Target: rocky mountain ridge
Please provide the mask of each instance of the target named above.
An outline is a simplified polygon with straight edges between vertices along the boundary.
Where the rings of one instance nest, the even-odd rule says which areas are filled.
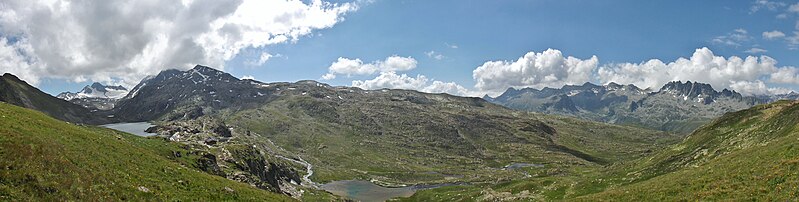
[[[511,88],[496,98],[483,97],[487,100],[514,109],[528,111],[574,116],[585,119],[620,124],[641,126],[661,130],[688,133],[703,123],[713,118],[721,116],[725,113],[748,108],[757,104],[768,103],[776,99],[792,97],[790,95],[757,97],[751,96],[744,96],[737,92],[726,89],[718,92],[708,84],[692,82],[671,81],[656,91],[648,89],[641,89],[633,85],[623,85],[612,83],[601,86],[589,83],[581,85],[567,85],[559,89],[551,88],[546,88],[539,90],[530,88],[518,89]]]

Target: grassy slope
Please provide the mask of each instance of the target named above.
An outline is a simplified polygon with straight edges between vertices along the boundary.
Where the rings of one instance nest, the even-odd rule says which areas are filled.
[[[632,170],[639,170],[629,174],[641,176],[644,181],[608,190],[598,194],[586,196],[582,199],[596,200],[600,198],[630,200],[640,199],[653,200],[712,200],[729,199],[752,200],[783,201],[799,197],[799,147],[796,146],[799,140],[799,103],[782,101],[773,104],[756,106],[750,109],[728,114],[699,129],[680,144],[653,157],[637,162]]]
[[[198,171],[190,168],[196,156],[190,154],[176,144],[153,138],[143,138],[112,130],[93,127],[78,126],[55,120],[39,112],[6,104],[0,102],[0,200],[90,200],[254,200],[285,201],[292,200],[286,197]],[[176,151],[181,152],[183,157],[177,158],[171,154]],[[139,191],[139,187],[146,187],[150,192]],[[226,187],[234,191],[226,191]]]

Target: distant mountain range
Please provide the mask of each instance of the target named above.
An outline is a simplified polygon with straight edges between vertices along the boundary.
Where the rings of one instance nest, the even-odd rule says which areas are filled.
[[[122,86],[108,86],[96,82],[91,85],[87,85],[81,90],[75,93],[69,92],[62,92],[55,97],[63,99],[90,109],[104,110],[108,110],[112,109],[117,101],[128,94],[128,90]]]
[[[559,89],[551,88],[544,88],[540,90],[531,88],[517,89],[510,88],[506,92],[495,98],[487,97],[483,99],[514,109],[553,114],[568,115],[590,120],[626,125],[631,125],[673,132],[688,133],[704,123],[725,113],[745,109],[758,104],[768,103],[781,99],[796,99],[799,95],[795,93],[769,96],[743,96],[737,92],[726,89],[719,91],[714,90],[709,84],[688,81],[688,82],[673,81],[666,84],[657,91],[639,88],[631,84],[623,85],[612,83],[602,86],[589,83],[581,85],[567,85]]]

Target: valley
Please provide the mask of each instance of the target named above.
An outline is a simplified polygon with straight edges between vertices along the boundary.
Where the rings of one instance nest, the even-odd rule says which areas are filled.
[[[336,87],[314,81],[264,83],[253,80],[242,80],[212,68],[199,65],[189,71],[169,70],[144,80],[109,109],[84,112],[103,119],[95,119],[138,135],[149,136],[132,138],[178,146],[159,150],[173,156],[167,159],[200,172],[204,176],[249,186],[268,193],[304,201],[339,200],[348,197],[368,201],[395,198],[414,201],[580,200],[599,197],[641,199],[643,195],[625,194],[629,189],[641,194],[649,186],[672,186],[656,180],[667,179],[695,183],[690,178],[680,178],[700,171],[703,165],[717,166],[715,158],[735,161],[732,155],[766,145],[792,132],[791,110],[796,103],[782,101],[724,115],[688,135],[629,126],[634,124],[617,125],[574,118],[569,114],[517,111],[492,103],[503,97],[486,100],[482,99],[395,89],[368,90],[352,87]],[[729,91],[714,94],[712,103],[748,100]],[[634,94],[654,101],[658,95],[627,86]],[[729,139],[706,135],[715,131],[725,131]],[[765,116],[761,122],[745,122],[749,116]],[[59,99],[40,92],[43,101],[55,102]],[[673,87],[663,87],[669,97],[677,97],[679,91],[670,91]],[[598,99],[622,99],[612,92]],[[18,199],[23,196],[7,192],[4,196]],[[775,133],[774,129],[785,131],[785,135],[762,135]],[[759,124],[768,124],[769,131],[764,133]],[[711,99],[700,93],[692,96]],[[670,195],[662,195],[664,200],[671,200]],[[27,86],[20,80],[16,86]],[[740,127],[738,121],[750,125]],[[638,110],[647,110],[644,103]],[[67,106],[79,106],[65,101]],[[598,86],[587,88],[593,92]]]

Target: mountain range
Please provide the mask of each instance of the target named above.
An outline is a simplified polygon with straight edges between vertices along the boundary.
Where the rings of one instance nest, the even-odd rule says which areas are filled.
[[[510,89],[496,98],[475,98],[392,89],[368,90],[352,87],[339,87],[313,81],[267,83],[239,78],[213,68],[198,65],[188,70],[167,70],[146,78],[124,95],[107,93],[123,89],[94,84],[68,96],[72,102],[45,94],[9,73],[0,79],[0,101],[34,110],[1,104],[0,134],[0,199],[15,200],[173,200],[283,200],[326,201],[343,199],[321,189],[326,183],[359,180],[390,187],[429,187],[404,200],[416,201],[617,200],[765,199],[778,200],[791,198],[790,187],[796,187],[796,149],[790,146],[799,141],[795,136],[797,103],[789,101],[772,102],[775,97],[750,97],[728,90],[717,91],[707,84],[692,82],[670,82],[657,91],[612,83],[605,85],[571,85],[558,89]],[[146,130],[156,136],[143,137],[81,124],[68,124],[45,116],[73,123],[101,124],[124,122],[149,122],[155,125]],[[95,105],[78,105],[73,101],[88,99],[113,99],[113,106],[101,109]],[[58,175],[54,169],[20,162],[46,162],[68,168]],[[90,181],[102,185],[103,189],[85,188]],[[134,163],[136,169],[123,169]],[[791,93],[778,98],[792,98]],[[780,190],[764,194],[763,190]]]
[[[688,81],[689,82],[671,81],[658,90],[642,89],[631,84],[623,85],[611,83],[602,86],[589,83],[581,85],[567,85],[559,89],[551,88],[544,88],[540,90],[531,88],[517,89],[512,88],[495,98],[483,97],[487,100],[513,109],[536,112],[567,115],[589,120],[618,124],[635,126],[687,134],[703,124],[726,113],[741,110],[757,105],[771,102],[782,99],[796,99],[799,95],[795,93],[782,95],[762,96],[744,96],[737,92],[726,89],[718,91],[708,84]]]

